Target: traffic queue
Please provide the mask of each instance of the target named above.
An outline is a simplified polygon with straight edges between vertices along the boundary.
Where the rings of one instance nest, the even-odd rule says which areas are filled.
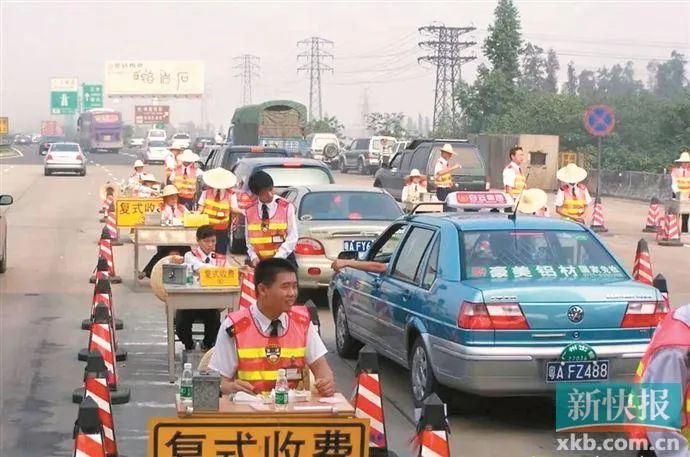
[[[157,183],[138,160],[123,192],[142,199],[159,198],[160,227],[194,232],[194,242],[161,245],[145,271],[156,294],[176,316],[167,320],[187,352],[195,351],[192,323],[204,322],[203,355],[197,371],[185,362],[177,404],[178,415],[201,428],[206,408],[244,421],[251,427],[258,416],[266,420],[313,419],[312,433],[320,423],[344,430],[356,423],[365,429],[361,453],[329,454],[323,442],[312,436],[313,455],[374,455],[374,450],[388,452],[377,353],[408,368],[415,405],[422,408],[416,455],[450,455],[444,403],[457,408],[468,408],[466,393],[494,396],[553,394],[558,384],[582,382],[669,382],[683,385],[687,401],[682,402],[683,431],[663,433],[688,446],[690,407],[690,304],[671,311],[664,277],[653,277],[646,241],[639,244],[632,276],[595,232],[604,227],[600,198],[594,202],[584,183],[588,172],[572,162],[557,171],[561,184],[555,199],[557,218],[549,218],[546,192],[529,188],[523,165],[526,155],[518,145],[509,151],[501,191],[457,191],[451,174],[463,165],[452,163],[453,145],[444,143],[432,177],[413,169],[406,178],[400,205],[381,189],[353,189],[329,183],[308,184],[299,173],[300,159],[277,159],[285,174],[259,170],[243,177],[221,167],[201,172],[193,151],[173,148],[165,163],[165,183]],[[337,353],[344,358],[359,358],[354,405],[347,402],[337,390],[313,305],[297,304],[305,284],[327,290],[327,302],[334,318]],[[688,201],[690,157],[683,153],[673,180],[679,203]],[[232,232],[243,223],[246,249],[243,256],[229,256]],[[110,213],[118,200],[117,190],[110,184],[103,191],[105,213]],[[654,442],[660,436],[633,422],[627,432]],[[668,241],[673,212],[668,211],[658,238]],[[182,434],[179,428],[163,433],[170,448]],[[284,180],[291,172],[297,181],[277,188],[274,178]],[[585,226],[586,214],[594,204],[592,227]],[[175,379],[169,333],[170,380]],[[427,179],[435,182],[435,196],[427,192]]]

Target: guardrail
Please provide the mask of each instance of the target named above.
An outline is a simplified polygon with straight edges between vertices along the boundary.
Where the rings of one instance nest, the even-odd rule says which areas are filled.
[[[671,176],[667,174],[651,173],[635,171],[621,171],[603,170],[601,182],[601,194],[605,196],[611,196],[638,200],[649,201],[652,197],[656,197],[662,200],[670,199],[672,195],[671,188]],[[597,170],[591,170],[589,174],[588,187],[592,194],[596,193]]]

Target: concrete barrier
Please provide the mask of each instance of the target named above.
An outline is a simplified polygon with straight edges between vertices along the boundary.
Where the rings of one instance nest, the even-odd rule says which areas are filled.
[[[632,171],[619,171],[603,170],[601,186],[602,184],[601,194],[604,196],[609,196],[639,200],[648,201],[653,197],[657,197],[662,202],[671,198],[671,176],[667,174],[662,174]],[[597,170],[590,170],[587,182],[588,187],[593,196],[596,192]]]

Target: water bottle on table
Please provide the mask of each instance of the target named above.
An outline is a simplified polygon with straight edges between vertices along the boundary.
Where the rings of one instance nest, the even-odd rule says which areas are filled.
[[[192,286],[194,281],[194,274],[193,269],[191,265],[187,265],[186,270],[186,285],[188,286]]]
[[[283,410],[287,409],[288,404],[289,400],[289,387],[287,377],[286,370],[282,368],[278,370],[278,375],[274,391],[274,406],[276,410]]]
[[[180,380],[180,400],[184,406],[191,406],[193,402],[193,388],[192,379],[193,375],[192,370],[192,363],[185,363],[183,367],[183,371]]]

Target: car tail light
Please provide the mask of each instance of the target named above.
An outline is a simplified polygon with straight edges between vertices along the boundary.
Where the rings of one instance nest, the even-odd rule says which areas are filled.
[[[530,328],[518,303],[474,303],[465,301],[462,305],[457,320],[457,324],[460,328],[474,330],[525,330]]]
[[[312,267],[307,269],[307,271],[310,276],[317,276],[321,274],[321,269],[316,267]]]
[[[663,301],[655,302],[629,302],[621,326],[623,328],[655,327],[666,315],[669,311],[669,306]]]
[[[297,162],[287,162],[283,164],[283,167],[290,168],[296,168],[301,167],[301,163]]]
[[[319,241],[309,238],[299,238],[295,249],[295,253],[301,255],[324,255],[325,251],[322,245]]]
[[[203,144],[202,143],[198,143],[197,146],[198,148],[202,148],[203,146]]]
[[[84,161],[84,159],[83,155],[79,154],[77,156],[77,160],[82,161]]]
[[[253,146],[249,148],[249,149],[251,153],[260,153],[265,151],[265,148],[260,146]]]
[[[488,191],[492,188],[491,187],[490,181],[487,177],[486,179],[485,186],[485,190]]]
[[[43,147],[47,148],[51,145],[49,143],[45,143],[44,142]]]

